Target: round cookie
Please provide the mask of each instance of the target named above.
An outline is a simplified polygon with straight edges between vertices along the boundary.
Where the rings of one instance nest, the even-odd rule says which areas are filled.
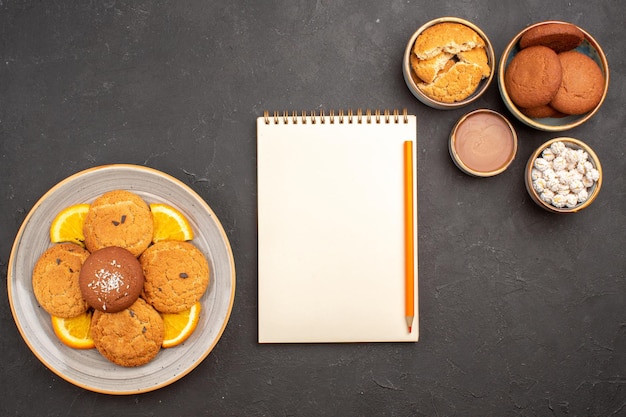
[[[87,249],[91,252],[110,246],[117,246],[129,250],[134,256],[138,256],[150,245],[153,234],[153,223],[152,214],[149,207],[143,199],[134,193],[124,190],[115,190],[106,193],[94,200],[86,216],[83,229]]]
[[[568,114],[583,114],[592,110],[601,102],[604,91],[604,77],[600,68],[591,58],[575,50],[562,53],[558,55],[563,71],[562,81],[558,90],[550,105],[558,111]]]
[[[551,48],[558,53],[574,49],[582,43],[584,39],[584,33],[575,25],[568,23],[548,23],[533,27],[524,33],[520,39],[519,44],[521,49],[526,48],[530,46],[541,45]]]
[[[188,309],[199,300],[206,290],[209,283],[209,265],[202,252],[191,243],[180,241],[161,241],[148,248],[139,258],[145,277],[143,296],[154,308],[163,313],[176,313]]]
[[[507,91],[511,99],[518,107],[531,108],[545,105],[551,102],[561,83],[562,74],[561,63],[557,54],[550,48],[537,45],[520,50],[513,58],[506,69],[504,80]]]
[[[164,337],[164,323],[159,313],[142,299],[140,297],[128,308],[116,313],[105,313],[96,309],[93,315],[91,323],[91,333],[96,349],[106,358],[115,364],[127,367],[133,367],[145,364],[152,360],[160,350]]]
[[[143,271],[139,262],[135,256],[127,250],[119,247],[111,246],[93,252],[83,264],[79,278],[80,289],[84,298],[90,306],[97,310],[112,313],[118,312],[128,307],[134,303],[142,292],[144,281]]]
[[[63,243],[52,246],[41,255],[35,264],[32,276],[33,290],[35,297],[43,309],[51,315],[63,318],[69,318],[77,316],[87,311],[88,305],[81,293],[79,285],[79,276],[83,262],[88,258],[89,252],[76,244],[68,243]]]

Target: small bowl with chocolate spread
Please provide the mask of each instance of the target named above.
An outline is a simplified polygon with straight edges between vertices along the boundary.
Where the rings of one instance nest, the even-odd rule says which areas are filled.
[[[457,167],[467,174],[478,177],[490,177],[501,173],[506,170],[516,156],[518,142],[516,133],[510,122],[503,115],[488,109],[477,109],[465,115],[458,120],[451,132],[449,139],[449,151],[452,158]]]

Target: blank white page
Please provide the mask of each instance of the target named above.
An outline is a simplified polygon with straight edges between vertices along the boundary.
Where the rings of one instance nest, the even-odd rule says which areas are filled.
[[[258,283],[259,343],[417,341],[419,332],[417,306],[417,169],[414,169],[415,315],[412,331],[408,331],[405,319],[405,271],[403,142],[414,141],[414,168],[416,159],[416,116],[400,116],[400,120],[376,123],[374,119],[340,123],[336,115],[332,125],[327,115],[323,124],[319,116],[307,116],[307,122],[278,119],[260,117],[257,121],[258,217]]]

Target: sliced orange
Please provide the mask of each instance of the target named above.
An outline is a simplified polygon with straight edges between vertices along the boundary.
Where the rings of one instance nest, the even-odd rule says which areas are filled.
[[[167,348],[176,346],[184,342],[193,332],[197,326],[201,309],[201,303],[197,301],[190,309],[177,313],[162,313],[161,315],[164,321],[165,335],[162,345],[163,348]]]
[[[185,216],[175,208],[165,204],[155,203],[149,205],[153,215],[154,229],[152,243],[164,240],[176,240],[181,241],[192,240],[194,235],[190,224]]]
[[[55,316],[51,316],[52,327],[57,337],[65,344],[70,347],[78,349],[90,349],[94,347],[94,342],[90,334],[92,311],[87,312],[75,317],[67,319]]]
[[[59,212],[52,222],[50,228],[50,238],[52,243],[71,242],[84,246],[84,241],[83,226],[85,218],[90,207],[90,204],[77,204],[68,207]]]

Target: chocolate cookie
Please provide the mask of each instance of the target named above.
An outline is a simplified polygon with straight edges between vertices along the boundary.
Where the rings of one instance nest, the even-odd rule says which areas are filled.
[[[601,69],[591,58],[577,51],[567,51],[558,55],[563,71],[562,81],[558,90],[550,105],[557,110],[567,114],[584,114],[594,109],[601,102],[604,91],[604,77]]]
[[[209,283],[209,265],[202,252],[189,242],[173,241],[161,241],[148,248],[139,258],[145,278],[143,298],[161,313],[176,313],[188,309],[199,300],[206,290]]]
[[[504,79],[507,92],[512,101],[519,107],[526,108],[531,108],[545,105],[551,102],[560,86],[562,75],[561,63],[556,53],[550,48],[543,46],[532,46],[521,50],[513,57],[506,70]]]
[[[32,276],[33,291],[36,299],[45,311],[54,316],[65,318],[75,317],[87,311],[88,305],[81,294],[79,283],[79,276],[83,262],[88,258],[89,252],[76,244],[68,243],[63,243],[52,246],[43,253],[35,264]]]
[[[551,48],[558,53],[570,50],[579,46],[584,41],[584,33],[575,25],[563,22],[564,23],[548,23],[536,26],[525,32],[521,37],[519,43],[521,49],[526,48],[530,46],[541,45]]]
[[[110,246],[115,246],[127,249],[135,256],[139,256],[150,244],[153,236],[153,223],[152,214],[148,205],[137,194],[124,190],[115,190],[103,194],[92,203],[85,219],[83,230],[87,249],[91,252]]]
[[[89,256],[83,264],[79,278],[80,288],[83,296],[89,305],[95,309],[111,313],[119,312],[133,304],[141,294],[144,282],[143,272],[140,264],[136,257],[126,249],[110,246],[96,251]]]
[[[164,337],[164,326],[163,321],[159,313],[142,299],[140,297],[128,308],[116,313],[105,313],[96,309],[93,315],[91,325],[91,333],[96,349],[106,358],[116,364],[127,367],[139,366],[148,363],[159,353]]]

